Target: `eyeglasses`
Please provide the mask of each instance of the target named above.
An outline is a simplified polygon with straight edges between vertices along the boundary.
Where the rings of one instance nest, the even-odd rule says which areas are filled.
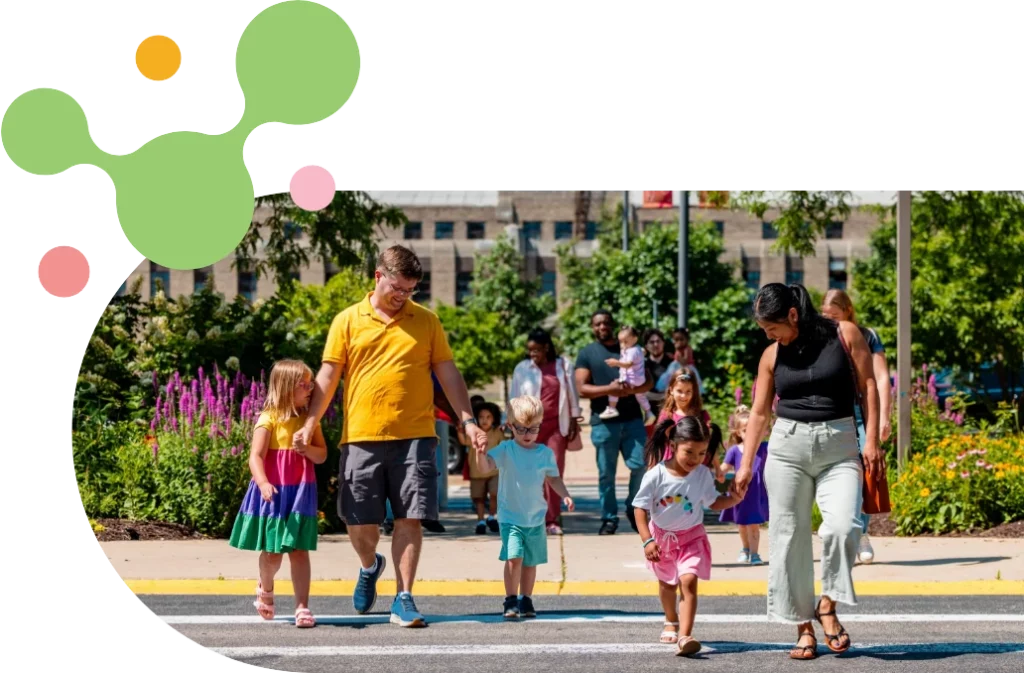
[[[519,434],[537,434],[540,430],[540,426],[524,427],[517,424],[512,424],[512,428]]]
[[[404,289],[398,287],[394,284],[395,280],[392,276],[386,273],[382,273],[388,280],[388,285],[393,293],[409,298],[416,296],[419,292],[418,288]]]
[[[314,388],[314,382],[300,381],[295,385],[299,388],[303,390],[308,390]]]

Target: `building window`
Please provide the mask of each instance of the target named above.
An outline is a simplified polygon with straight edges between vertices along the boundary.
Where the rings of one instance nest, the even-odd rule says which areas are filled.
[[[803,284],[804,280],[803,259],[798,257],[786,257],[786,285],[797,284]]]
[[[541,237],[542,223],[539,221],[526,221],[523,226],[523,235],[526,240],[539,240]]]
[[[557,298],[557,273],[554,271],[546,271],[542,273],[541,282],[542,280],[541,287],[542,294],[547,294]]]
[[[237,293],[252,303],[255,298],[257,283],[255,273],[246,267],[239,265],[237,268]]]
[[[768,240],[771,239],[777,239],[778,233],[774,226],[773,222],[762,222],[762,239]]]
[[[431,271],[424,271],[423,275],[417,286],[418,293],[415,296],[415,301],[422,304],[425,304],[430,302],[432,298],[431,289]]]
[[[289,278],[296,283],[301,282],[301,276],[299,271],[291,271],[288,275]]]
[[[150,261],[150,298],[154,297],[160,289],[162,290],[165,296],[170,296],[170,273],[169,269]]]
[[[435,240],[446,240],[453,239],[454,235],[454,223],[449,221],[450,222],[435,222]]]
[[[467,222],[467,238],[473,240],[481,240],[485,238],[485,222]]]
[[[301,239],[303,231],[300,226],[291,221],[286,221],[284,224],[284,235],[287,240]]]
[[[589,220],[586,224],[585,233],[585,240],[595,240],[597,237],[597,223]]]
[[[329,260],[325,260],[324,265],[324,282],[325,284],[331,280],[334,276],[338,274],[339,270],[337,266],[333,262]]]
[[[464,271],[459,271],[456,276],[456,305],[461,306],[464,302],[471,294],[472,272]]]
[[[213,266],[209,266],[204,268],[194,270],[193,274],[194,278],[194,292],[199,292],[203,290],[211,280],[213,273]]]
[[[715,220],[713,223],[716,230],[719,236],[724,236],[724,232],[725,222],[721,220]]]
[[[826,226],[825,235],[826,239],[843,239],[843,222],[835,221]]]
[[[831,257],[829,261],[829,289],[835,289],[846,290],[848,282],[847,271],[847,263],[845,258]]]
[[[573,236],[573,222],[565,221],[555,222],[555,240],[562,240],[571,239]]]
[[[761,284],[760,259],[744,257],[742,261],[742,270],[746,287],[752,290],[760,290]]]
[[[404,239],[409,240],[417,240],[422,239],[422,222],[406,222],[404,226]]]

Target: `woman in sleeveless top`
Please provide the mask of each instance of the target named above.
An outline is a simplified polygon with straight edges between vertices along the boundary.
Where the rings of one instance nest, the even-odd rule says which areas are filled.
[[[851,639],[836,617],[836,604],[857,605],[851,571],[857,558],[863,472],[854,420],[856,397],[853,366],[865,401],[867,418],[863,458],[870,474],[881,474],[884,464],[878,441],[879,412],[878,395],[867,345],[857,326],[845,321],[836,323],[817,313],[804,286],[773,283],[762,287],[754,302],[754,317],[774,344],[765,349],[760,362],[757,389],[748,424],[742,462],[735,479],[735,488],[743,495],[749,485],[757,446],[771,418],[771,404],[777,393],[777,418],[770,436],[764,474],[772,520],[769,530],[768,620],[798,625],[799,640],[789,656],[796,659],[814,659],[817,645],[812,619],[820,621],[828,648],[838,653],[850,648]],[[816,500],[822,513],[821,537],[822,596],[815,600],[811,513]],[[847,356],[841,338],[849,345],[851,356]]]

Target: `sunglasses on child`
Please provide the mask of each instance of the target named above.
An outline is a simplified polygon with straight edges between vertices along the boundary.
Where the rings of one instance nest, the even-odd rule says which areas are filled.
[[[512,424],[513,429],[520,434],[537,434],[540,430],[540,426],[524,427],[517,424]]]

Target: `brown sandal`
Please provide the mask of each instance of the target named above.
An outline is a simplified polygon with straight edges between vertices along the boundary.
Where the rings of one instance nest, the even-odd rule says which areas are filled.
[[[815,610],[815,619],[822,625],[827,647],[833,652],[838,653],[846,652],[850,647],[852,643],[850,636],[843,626],[839,625],[840,629],[838,633],[834,634],[829,634],[824,628],[821,618],[823,616],[836,616],[834,604],[831,612],[820,613],[820,604]],[[837,646],[843,636],[846,636],[846,643],[845,647]],[[837,643],[834,647],[833,643]]]
[[[795,645],[789,654],[789,658],[797,660],[811,660],[817,658],[817,640],[813,633],[801,634],[798,640],[798,644],[802,638],[809,637],[813,639],[813,645],[809,646],[805,646]]]

